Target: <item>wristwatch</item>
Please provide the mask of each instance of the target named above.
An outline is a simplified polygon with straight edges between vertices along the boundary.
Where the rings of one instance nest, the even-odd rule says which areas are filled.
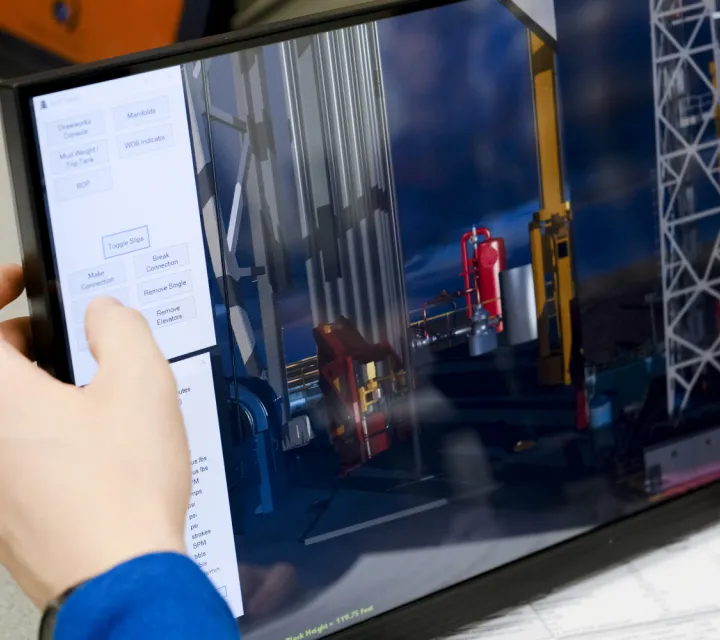
[[[67,590],[58,597],[48,603],[42,615],[39,632],[39,640],[53,640],[57,618],[60,610],[65,603],[72,594],[80,585],[78,585]]]

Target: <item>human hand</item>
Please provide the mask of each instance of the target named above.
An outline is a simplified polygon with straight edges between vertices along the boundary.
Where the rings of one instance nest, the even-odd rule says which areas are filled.
[[[72,586],[100,574],[125,561],[147,553],[165,551],[185,553],[184,529],[191,484],[189,452],[173,375],[142,315],[109,298],[94,300],[86,314],[87,341],[100,369],[92,382],[83,389],[61,383],[31,363],[25,355],[30,344],[27,319],[0,324],[0,560],[31,599],[40,607]],[[17,267],[0,267],[0,309],[22,292],[22,273]]]
[[[29,357],[31,348],[31,340],[30,323],[28,317],[21,317],[0,322],[0,340],[4,340],[21,353]],[[20,296],[24,289],[23,275],[21,267],[17,265],[0,265],[0,310]]]

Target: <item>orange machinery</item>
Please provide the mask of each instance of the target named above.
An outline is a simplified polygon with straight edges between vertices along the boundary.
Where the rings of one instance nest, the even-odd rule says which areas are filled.
[[[0,0],[0,30],[14,38],[70,63],[84,63],[169,45],[177,42],[227,30],[234,6],[233,0],[126,0],[122,2],[111,2],[107,0]],[[226,17],[210,29],[211,22],[224,11]]]

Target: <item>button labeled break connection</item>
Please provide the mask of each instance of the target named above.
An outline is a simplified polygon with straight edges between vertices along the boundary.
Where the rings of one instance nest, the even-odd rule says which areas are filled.
[[[168,327],[192,319],[196,317],[195,298],[189,297],[179,301],[169,302],[143,312],[153,330]]]
[[[136,277],[142,278],[158,274],[179,267],[187,265],[189,261],[188,243],[184,243],[149,252],[138,254],[135,258],[135,267]]]

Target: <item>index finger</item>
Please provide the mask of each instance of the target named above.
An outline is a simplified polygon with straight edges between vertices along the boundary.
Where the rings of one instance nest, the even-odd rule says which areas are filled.
[[[114,383],[122,382],[147,388],[147,381],[152,379],[167,380],[172,379],[167,362],[155,341],[147,321],[138,311],[125,307],[113,298],[96,298],[89,306],[86,313],[86,328],[89,347],[99,367],[98,378],[112,379]]]

